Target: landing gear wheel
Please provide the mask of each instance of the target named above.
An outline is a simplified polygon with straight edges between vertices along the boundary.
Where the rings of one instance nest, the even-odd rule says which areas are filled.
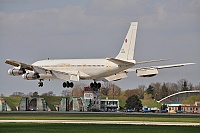
[[[38,87],[43,87],[43,82],[39,81],[41,82],[38,82]]]
[[[90,88],[97,88],[97,89],[101,88],[101,83],[97,83],[95,82],[93,83],[94,82],[90,83]]]
[[[101,83],[98,83],[97,86],[98,89],[102,88],[101,87]]]
[[[68,81],[66,83],[68,89],[70,87],[70,83]]]
[[[73,82],[70,82],[66,81],[68,82],[63,82],[63,87],[66,88],[66,87],[69,88],[69,87],[73,88],[74,85]]]
[[[69,82],[69,87],[73,88],[74,85],[72,81],[70,84]]]
[[[67,83],[65,82],[63,82],[63,88],[66,88],[67,87]]]
[[[94,82],[94,88],[97,88],[97,84],[98,83]]]
[[[90,83],[90,88],[94,88],[94,83]]]

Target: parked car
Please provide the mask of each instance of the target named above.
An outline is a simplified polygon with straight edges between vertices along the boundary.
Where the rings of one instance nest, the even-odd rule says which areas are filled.
[[[177,110],[176,113],[183,113],[183,111],[181,110]]]
[[[124,112],[133,112],[133,110],[131,109],[128,109],[124,110]]]
[[[151,110],[142,110],[142,113],[146,113],[151,112]]]
[[[159,113],[167,113],[169,111],[165,110],[159,110]]]

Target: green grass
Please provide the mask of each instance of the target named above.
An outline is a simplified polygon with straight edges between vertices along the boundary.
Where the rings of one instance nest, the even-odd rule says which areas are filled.
[[[45,100],[46,101],[48,106],[51,110],[52,111],[56,111],[55,107],[53,106],[55,105],[59,105],[62,98],[61,96],[42,96]]]
[[[30,133],[55,133],[53,132],[60,133],[67,133],[65,132],[75,133],[79,132],[80,133],[127,133],[131,132],[138,133],[144,132],[153,133],[178,133],[176,132],[186,133],[191,132],[196,133],[200,131],[200,127],[198,126],[195,127],[191,126],[156,126],[136,125],[116,125],[92,124],[56,124],[38,123],[0,123],[0,132],[7,133],[25,133],[29,132]]]
[[[194,95],[196,96],[191,96],[186,99],[182,101],[182,104],[195,104],[196,101],[200,101],[200,95]]]
[[[161,108],[161,104],[156,101],[152,99],[141,99],[142,104],[143,106],[147,106],[151,108],[156,107],[160,109]]]
[[[16,111],[17,110],[16,107],[20,102],[20,101],[22,97],[20,96],[15,96],[17,97],[13,96],[9,96],[11,97],[3,97],[3,98],[11,109],[13,110],[11,111]]]
[[[173,115],[165,114],[167,115],[143,114],[137,114],[121,113],[117,113],[109,114],[111,113],[105,114],[99,113],[95,114],[85,113],[84,114],[80,113],[61,113],[53,112],[55,113],[50,112],[46,112],[38,113],[37,112],[31,113],[11,113],[13,112],[7,113],[1,113],[0,116],[0,120],[89,120],[116,121],[143,121],[162,122],[195,122],[199,123],[200,121],[200,115],[191,116],[189,115]]]

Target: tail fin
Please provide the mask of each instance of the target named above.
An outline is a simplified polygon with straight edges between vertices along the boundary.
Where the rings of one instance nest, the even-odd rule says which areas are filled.
[[[118,59],[129,60],[133,60],[134,54],[135,43],[136,37],[137,28],[138,22],[131,22],[131,25],[125,39],[121,49],[119,53],[116,57]]]

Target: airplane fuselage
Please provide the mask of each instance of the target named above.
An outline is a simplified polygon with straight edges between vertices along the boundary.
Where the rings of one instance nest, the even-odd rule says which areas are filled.
[[[129,68],[133,67],[135,65],[120,66],[116,64],[105,59],[61,59],[59,60],[44,60],[38,61],[32,64],[34,66],[42,67],[43,68],[58,71],[67,72],[65,73],[71,72],[72,74],[76,74],[77,72],[78,71],[80,75],[80,79],[85,80],[90,80],[88,79],[96,80],[100,79],[102,77],[107,77],[120,72]],[[51,76],[50,76],[49,78],[56,78]]]

